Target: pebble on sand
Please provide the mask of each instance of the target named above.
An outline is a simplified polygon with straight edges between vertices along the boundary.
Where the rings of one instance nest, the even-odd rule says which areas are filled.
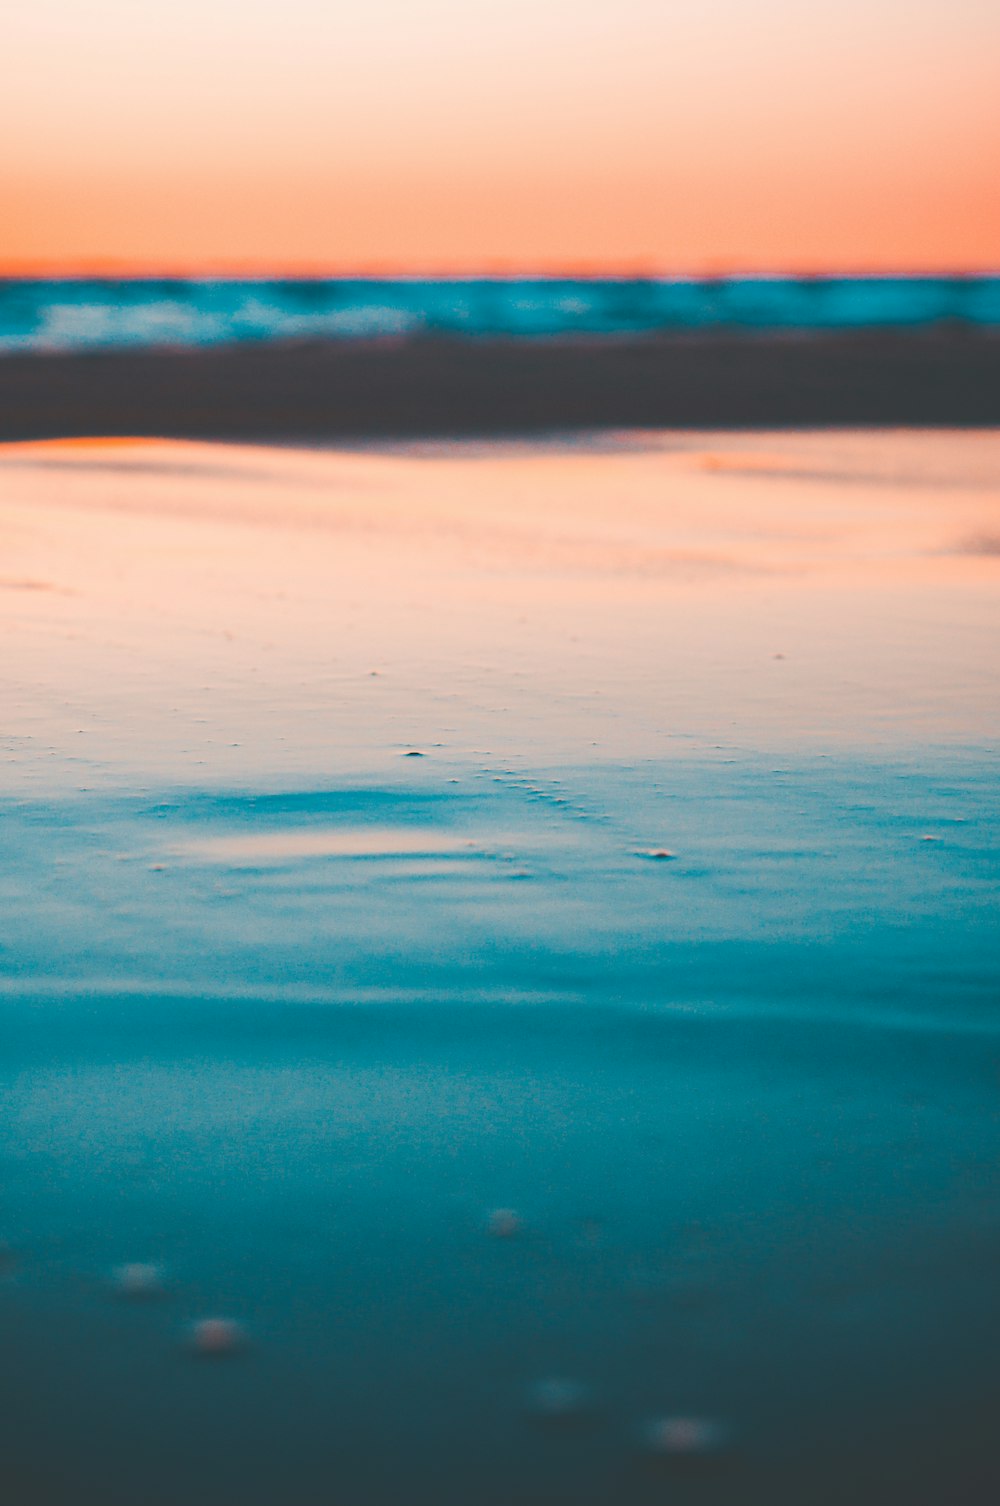
[[[489,1214],[487,1222],[487,1230],[492,1237],[500,1239],[511,1239],[521,1232],[523,1222],[520,1215],[516,1210],[509,1208],[496,1208]]]
[[[165,1289],[163,1268],[153,1263],[127,1263],[115,1267],[112,1273],[112,1283],[118,1295],[132,1299],[143,1299],[163,1296]]]
[[[529,1412],[539,1421],[556,1422],[582,1420],[592,1409],[592,1396],[587,1387],[578,1381],[562,1378],[549,1378],[533,1383],[527,1390],[526,1399]]]
[[[233,1320],[218,1318],[210,1318],[195,1322],[190,1332],[190,1343],[196,1353],[206,1357],[224,1357],[236,1354],[245,1348],[247,1344],[246,1334],[242,1327]]]
[[[646,1445],[651,1453],[664,1458],[691,1459],[715,1456],[724,1449],[728,1440],[728,1432],[723,1424],[711,1418],[678,1415],[657,1418],[647,1424],[644,1433]]]

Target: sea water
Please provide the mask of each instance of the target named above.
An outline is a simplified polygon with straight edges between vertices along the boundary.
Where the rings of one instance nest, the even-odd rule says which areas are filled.
[[[1000,324],[1000,278],[987,276],[729,277],[708,278],[538,278],[141,279],[0,279],[0,352],[155,346],[210,346],[225,342],[450,335],[509,337],[617,336],[704,329],[759,330],[847,330],[928,326],[943,322],[989,328]]]

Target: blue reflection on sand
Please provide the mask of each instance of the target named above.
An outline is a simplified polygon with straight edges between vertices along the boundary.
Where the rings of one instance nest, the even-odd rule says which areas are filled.
[[[49,581],[60,589],[0,593],[16,655],[4,667],[9,791],[0,809],[3,966],[0,993],[0,1312],[7,1356],[0,1381],[0,1479],[16,1506],[294,1506],[643,1505],[655,1502],[934,1504],[989,1498],[999,1212],[995,1192],[996,929],[995,558],[946,546],[995,529],[993,438],[740,436],[704,460],[683,447],[423,457],[282,456],[180,447],[143,472],[109,448],[63,472],[18,450],[1,481],[12,579]],[[157,1300],[123,1300],[122,1281],[150,1282]],[[676,1439],[712,1442],[679,1458]],[[717,553],[732,569],[689,567]]]

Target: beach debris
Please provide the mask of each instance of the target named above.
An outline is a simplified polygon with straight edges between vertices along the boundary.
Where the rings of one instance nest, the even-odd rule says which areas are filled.
[[[644,1441],[649,1452],[664,1459],[694,1459],[714,1457],[724,1450],[729,1440],[728,1431],[724,1424],[714,1419],[695,1416],[672,1415],[650,1420],[643,1429]]]
[[[190,1345],[198,1355],[214,1358],[235,1355],[247,1347],[247,1338],[243,1327],[233,1320],[220,1318],[209,1318],[200,1320],[193,1325],[190,1331]]]
[[[510,1239],[516,1237],[522,1230],[523,1222],[519,1213],[511,1208],[501,1207],[491,1211],[487,1220],[487,1230],[491,1237],[498,1239]]]
[[[579,1381],[565,1378],[546,1378],[531,1384],[526,1390],[526,1404],[531,1415],[538,1421],[549,1423],[560,1423],[580,1421],[593,1411],[593,1397],[588,1387]]]
[[[162,1267],[154,1263],[133,1262],[120,1265],[114,1268],[111,1274],[112,1285],[119,1296],[135,1300],[155,1298],[163,1296],[165,1292],[164,1272]]]
[[[659,861],[671,861],[676,859],[678,855],[669,849],[661,848],[659,849],[640,850],[636,855],[650,860]]]

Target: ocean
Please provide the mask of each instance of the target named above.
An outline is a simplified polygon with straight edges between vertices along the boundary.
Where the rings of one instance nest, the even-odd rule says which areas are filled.
[[[77,350],[154,346],[210,346],[229,342],[460,335],[488,337],[630,336],[684,330],[811,331],[921,327],[945,322],[983,328],[1000,326],[1000,276],[899,276],[833,277],[734,276],[713,278],[629,279],[598,278],[330,279],[8,279],[0,282],[0,352]]]

